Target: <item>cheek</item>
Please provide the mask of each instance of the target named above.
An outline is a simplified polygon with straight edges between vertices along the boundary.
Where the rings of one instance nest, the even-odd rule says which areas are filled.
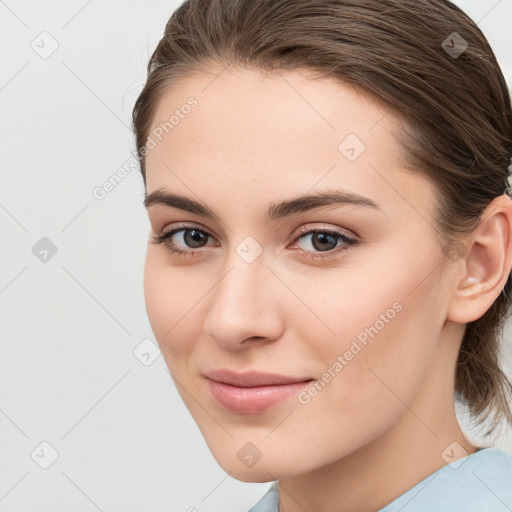
[[[352,420],[360,423],[367,414],[367,425],[380,414],[382,421],[404,411],[404,404],[412,404],[434,355],[443,323],[441,307],[438,301],[439,288],[432,277],[411,293],[411,275],[396,274],[394,279],[386,279],[385,284],[374,281],[372,287],[366,287],[364,293],[357,294],[354,290],[341,297],[335,289],[331,290],[332,297],[338,296],[335,307],[324,317],[326,322],[336,333],[315,346],[311,354],[312,359],[320,355],[323,365],[318,394],[324,394],[324,405],[331,401],[338,413],[346,419],[352,412]],[[422,274],[413,270],[414,277]]]
[[[162,256],[153,248],[148,248],[144,272],[144,291],[147,314],[151,327],[165,359],[168,364],[191,351],[194,345],[190,340],[199,339],[199,329],[201,324],[197,320],[198,305],[202,297],[206,292],[200,284],[193,281],[193,277],[187,272],[173,268],[162,260]]]
[[[318,457],[330,457],[334,460],[342,456],[355,447],[365,445],[389,429],[408,411],[422,385],[428,368],[432,362],[437,340],[437,334],[442,328],[442,319],[437,302],[438,287],[433,280],[427,281],[412,294],[409,277],[403,276],[398,280],[387,279],[385,285],[373,287],[372,292],[363,296],[357,294],[338,299],[336,307],[322,317],[332,327],[336,334],[322,339],[317,336],[315,346],[311,346],[309,356],[311,361],[317,361],[317,382],[305,390],[299,400],[298,413],[295,418],[299,430],[307,424],[312,432],[321,432],[326,438],[339,440],[339,445],[327,455],[323,444],[318,445]],[[311,326],[304,333],[313,336]],[[307,441],[315,444],[316,435]],[[331,289],[334,298],[336,291]]]
[[[319,280],[315,278],[316,292],[311,291],[312,278],[307,282],[297,282],[295,289],[318,318],[308,315],[295,316],[294,325],[303,334],[302,339],[317,340],[308,346],[308,357],[319,362],[317,369],[320,373],[331,369],[339,383],[349,378],[355,389],[371,393],[368,383],[375,387],[386,388],[378,379],[381,375],[386,384],[403,389],[408,396],[411,383],[420,380],[429,363],[435,348],[435,343],[443,324],[443,312],[439,297],[441,292],[436,273],[432,273],[434,256],[433,251],[428,258],[424,251],[423,258],[414,259],[411,254],[400,261],[394,254],[374,260],[365,267],[369,270],[363,274],[354,272],[333,272]],[[430,276],[423,280],[418,276]],[[319,336],[319,328],[324,334]]]

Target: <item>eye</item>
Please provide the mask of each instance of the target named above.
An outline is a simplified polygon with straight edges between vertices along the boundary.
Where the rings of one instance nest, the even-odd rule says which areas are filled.
[[[170,252],[179,256],[190,256],[199,255],[205,251],[197,251],[197,249],[204,247],[209,237],[213,236],[203,229],[196,226],[185,226],[183,227],[178,227],[169,231],[153,237],[153,242],[159,244],[164,243],[166,247]],[[185,246],[185,249],[181,249],[180,247]]]
[[[307,225],[299,230],[299,236],[296,236],[291,247],[298,251],[304,257],[313,259],[331,257],[358,244],[356,240],[350,237],[343,232],[324,228],[320,229],[308,229]],[[173,229],[153,237],[153,242],[159,244],[164,243],[169,252],[181,257],[204,255],[205,251],[200,249],[207,247],[208,240],[214,236],[198,226],[188,226],[179,226]],[[310,247],[296,249],[298,241],[302,239],[306,240],[309,239],[305,245]]]
[[[358,242],[344,233],[339,231],[327,229],[308,229],[307,225],[302,231],[302,234],[294,239],[294,246],[297,246],[297,241],[303,239],[309,239],[305,245],[310,247],[303,248],[299,248],[299,252],[306,257],[310,259],[331,257],[345,250],[348,250],[351,246],[355,246]],[[342,245],[337,245],[339,241]]]

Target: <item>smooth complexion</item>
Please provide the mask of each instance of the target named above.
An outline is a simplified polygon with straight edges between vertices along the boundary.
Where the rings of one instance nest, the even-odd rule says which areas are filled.
[[[147,312],[155,335],[179,391],[218,463],[233,477],[248,482],[279,480],[282,507],[288,512],[303,510],[376,511],[446,463],[441,456],[451,443],[459,443],[452,460],[476,451],[459,427],[454,408],[454,371],[465,323],[482,316],[502,290],[511,266],[511,201],[504,196],[495,199],[487,209],[477,232],[466,240],[466,255],[446,261],[434,225],[435,188],[426,178],[405,169],[402,150],[392,136],[400,126],[390,109],[348,86],[325,79],[311,79],[306,72],[289,71],[266,75],[250,70],[218,70],[190,75],[168,89],[159,104],[152,124],[155,128],[192,95],[199,105],[147,154],[147,195],[161,190],[197,201],[215,213],[215,218],[156,202],[147,206],[151,229],[144,276]],[[295,394],[251,414],[227,410],[213,397],[205,373],[221,368],[240,373],[253,370],[317,381],[350,348],[352,341],[398,301],[402,309],[306,404],[300,403]],[[379,207],[350,203],[319,207],[269,221],[265,214],[272,205],[304,195],[342,189],[366,197]],[[355,134],[367,147],[355,161],[350,161],[337,147],[350,134]],[[311,229],[335,231],[357,242],[351,245],[336,237],[313,242]],[[203,237],[179,230],[164,243],[154,243],[155,236],[183,227],[205,231]],[[255,239],[244,248],[254,255],[259,246],[263,252],[250,264],[239,253],[240,243]],[[248,466],[236,454],[242,449],[253,450],[258,462]],[[189,254],[170,253],[170,244]]]

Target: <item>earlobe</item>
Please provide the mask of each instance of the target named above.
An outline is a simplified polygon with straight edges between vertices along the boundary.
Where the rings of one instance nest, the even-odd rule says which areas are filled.
[[[482,317],[492,305],[503,289],[511,270],[512,264],[512,200],[504,194],[491,202],[483,213],[480,223],[473,233],[467,252],[459,263],[464,265],[463,279],[458,278],[454,283],[455,287],[449,307],[447,319],[459,323],[468,323]]]

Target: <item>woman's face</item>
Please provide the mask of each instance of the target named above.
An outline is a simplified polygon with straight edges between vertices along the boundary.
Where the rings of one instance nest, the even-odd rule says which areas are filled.
[[[145,296],[150,323],[176,386],[219,464],[234,477],[246,481],[268,481],[298,474],[329,464],[369,445],[397,426],[412,404],[428,403],[438,380],[450,363],[439,358],[450,295],[450,278],[442,269],[443,255],[433,227],[434,188],[424,177],[406,170],[400,162],[401,151],[391,133],[399,127],[389,110],[349,87],[327,80],[314,80],[296,71],[265,76],[253,70],[224,71],[219,75],[197,73],[172,86],[160,101],[152,124],[147,157],[147,196],[157,191],[182,197],[147,201],[152,237],[178,230],[161,244],[149,241],[145,270]],[[273,373],[294,384],[249,380],[238,386],[213,382],[208,376],[223,380],[218,371]],[[186,253],[172,253],[170,247]]]

